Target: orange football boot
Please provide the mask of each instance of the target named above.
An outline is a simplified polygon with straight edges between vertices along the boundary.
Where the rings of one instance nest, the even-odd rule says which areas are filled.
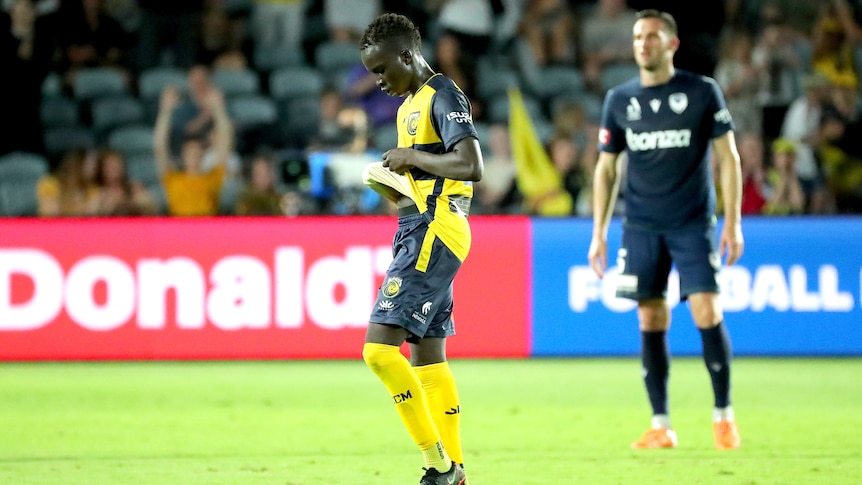
[[[726,420],[721,420],[723,421],[714,422],[713,425],[714,440],[715,448],[719,450],[736,449],[740,447],[741,441],[737,425],[734,421]]]
[[[652,428],[643,434],[639,440],[631,444],[631,448],[638,449],[648,449],[671,448],[676,447],[678,443],[676,434],[672,429],[666,428]]]

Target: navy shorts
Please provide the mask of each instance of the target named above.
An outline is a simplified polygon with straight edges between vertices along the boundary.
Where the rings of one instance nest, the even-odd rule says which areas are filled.
[[[399,217],[399,226],[393,240],[393,260],[389,267],[383,284],[378,291],[376,300],[369,322],[399,326],[406,329],[411,335],[407,340],[413,344],[423,337],[447,337],[455,334],[452,316],[453,304],[453,280],[462,263],[440,239],[431,235],[430,254],[423,252],[423,243],[428,233],[427,221],[422,213]],[[425,271],[416,269],[421,257]]]
[[[616,294],[620,297],[637,300],[665,298],[667,293],[668,277],[674,264],[679,274],[680,296],[684,301],[690,294],[701,292],[719,292],[717,276],[721,263],[716,241],[716,227],[710,224],[664,231],[645,230],[628,226],[623,229],[622,244],[618,254],[617,265],[620,269]]]

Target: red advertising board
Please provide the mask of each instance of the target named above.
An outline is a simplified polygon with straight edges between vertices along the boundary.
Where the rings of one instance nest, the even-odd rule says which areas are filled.
[[[392,217],[323,217],[319,218],[103,219],[29,219],[0,221],[0,360],[226,359],[331,358],[360,358],[367,318],[391,256],[390,243],[397,224]],[[473,248],[455,283],[455,314],[457,336],[451,339],[448,348],[451,357],[520,357],[529,353],[529,221],[525,218],[477,218],[472,218]]]

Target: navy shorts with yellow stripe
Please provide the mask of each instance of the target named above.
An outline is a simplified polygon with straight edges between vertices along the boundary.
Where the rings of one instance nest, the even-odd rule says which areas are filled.
[[[671,266],[675,265],[679,274],[680,290],[680,298],[684,300],[691,294],[702,292],[719,292],[717,277],[720,266],[720,258],[716,244],[716,225],[709,224],[664,231],[647,230],[628,226],[624,227],[621,247],[618,254],[617,265],[621,271],[618,276],[616,296],[636,300],[665,298]]]
[[[377,297],[369,322],[399,326],[406,329],[412,335],[406,340],[413,343],[424,337],[447,337],[455,334],[452,317],[453,301],[453,280],[462,263],[441,240],[430,233],[425,214],[413,214],[399,217],[399,225],[393,240],[393,260],[389,267],[383,284],[378,291]]]

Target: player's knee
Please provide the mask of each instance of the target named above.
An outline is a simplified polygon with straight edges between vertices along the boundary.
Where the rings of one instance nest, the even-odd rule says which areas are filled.
[[[377,373],[384,367],[400,356],[400,351],[398,347],[390,345],[369,342],[364,344],[362,353],[363,359],[367,366]]]
[[[669,311],[666,303],[662,301],[658,300],[656,301],[643,301],[639,303],[637,312],[641,331],[664,331],[668,329],[670,324]]]

